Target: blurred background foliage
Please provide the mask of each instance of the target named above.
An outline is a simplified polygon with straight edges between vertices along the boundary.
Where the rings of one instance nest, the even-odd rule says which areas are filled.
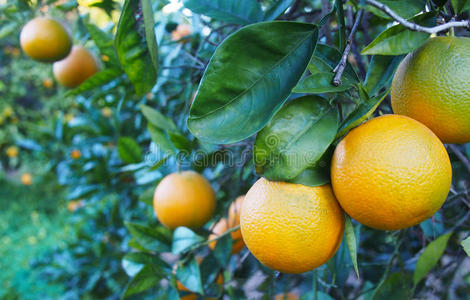
[[[0,0],[0,208],[1,247],[0,252],[0,297],[6,299],[115,299],[140,293],[135,299],[165,299],[178,297],[174,287],[175,273],[169,262],[180,268],[175,277],[202,278],[202,287],[209,296],[220,296],[222,290],[213,282],[220,272],[224,278],[224,294],[236,299],[251,297],[269,299],[275,294],[292,291],[302,294],[304,299],[402,299],[400,292],[414,269],[420,253],[433,240],[452,229],[457,231],[451,238],[440,263],[415,290],[419,298],[466,299],[470,293],[470,261],[459,244],[469,233],[469,174],[458,158],[452,155],[454,178],[453,191],[440,213],[420,225],[400,232],[385,232],[368,229],[354,222],[358,245],[358,256],[361,278],[356,278],[345,242],[330,262],[314,271],[301,275],[280,274],[263,267],[245,250],[239,255],[230,256],[231,243],[229,235],[213,252],[203,245],[191,252],[175,251],[175,241],[184,241],[178,247],[195,246],[201,237],[207,238],[210,226],[225,215],[230,202],[247,191],[256,178],[251,157],[251,139],[228,146],[201,144],[189,133],[185,123],[191,103],[205,67],[219,43],[242,26],[193,14],[179,1],[152,1],[158,50],[158,81],[146,93],[138,93],[116,60],[112,42],[124,2],[108,0],[54,1]],[[88,88],[68,92],[54,81],[50,65],[35,62],[25,56],[19,48],[19,31],[28,20],[40,14],[52,15],[65,22],[73,33],[74,43],[85,45],[99,60],[103,71],[114,70],[110,77],[93,77]],[[214,219],[204,228],[197,232],[178,230],[172,234],[158,223],[151,206],[152,193],[160,178],[179,169],[194,169],[204,174],[216,190],[218,205]],[[295,1],[299,7],[294,11],[285,13],[281,18],[316,22],[326,13],[321,1]],[[367,23],[358,31],[357,38],[364,46],[388,26],[390,20],[372,9],[368,14]],[[363,80],[370,62],[356,55],[349,62]],[[353,90],[352,95],[340,94],[339,99],[345,103],[345,115],[355,107],[353,99],[360,96]],[[338,42],[336,19],[332,18],[324,42]],[[388,98],[379,109],[380,113],[390,112]],[[407,1],[397,1],[397,7],[406,12]],[[265,10],[279,1],[261,1]],[[462,148],[464,155],[470,158],[470,144]],[[205,257],[199,268],[194,255]],[[169,252],[174,251],[161,259],[155,252]],[[174,31],[183,23],[189,31]],[[31,174],[31,184],[23,179],[25,174]],[[162,122],[153,122],[156,113]]]

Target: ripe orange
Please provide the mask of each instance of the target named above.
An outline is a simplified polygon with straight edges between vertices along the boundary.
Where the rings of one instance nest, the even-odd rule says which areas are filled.
[[[33,181],[32,176],[30,173],[25,173],[21,176],[21,180],[22,184],[27,186],[32,185]]]
[[[274,299],[277,300],[298,300],[299,298],[299,296],[297,294],[293,293],[288,293],[284,294],[280,294],[276,295]]]
[[[53,79],[47,78],[43,80],[43,86],[47,89],[48,89],[52,88],[54,84],[52,80]]]
[[[71,151],[71,155],[72,159],[79,159],[81,156],[82,155],[80,150],[76,149],[75,149]]]
[[[216,224],[212,230],[213,234],[209,235],[209,240],[213,239],[222,234],[228,230],[240,224],[240,213],[243,200],[245,196],[240,196],[230,205],[229,210],[228,219],[223,218]],[[242,250],[245,245],[243,241],[240,228],[238,230],[231,232],[231,235],[233,243],[232,250],[232,254],[238,253]],[[213,242],[209,244],[210,249],[214,249],[216,245],[216,242]]]
[[[343,211],[337,202],[329,185],[313,187],[283,182],[274,182],[261,178],[252,187],[246,195],[242,205],[241,216],[241,228],[243,239],[251,253],[263,264],[273,269],[287,273],[302,273],[313,269],[325,263],[334,255],[342,241],[345,221]]]
[[[185,171],[168,175],[160,182],[155,191],[154,198],[154,209],[158,219],[164,225],[172,229],[181,226],[196,228],[204,225],[211,217],[214,211],[216,203],[215,198],[215,194],[209,182],[201,175],[193,171]]]
[[[13,158],[18,156],[19,151],[18,147],[14,146],[9,146],[6,150],[6,154],[9,158]]]
[[[452,170],[448,155],[443,145],[434,133],[422,124],[408,117],[397,115],[386,115],[370,120],[354,129],[338,144],[333,157],[331,169],[331,177],[334,192],[339,202],[347,214],[361,223],[373,228],[385,230],[395,230],[413,226],[429,218],[442,206],[450,189]]]
[[[400,65],[393,79],[391,92],[392,106],[395,113],[408,116],[421,122],[428,127],[445,143],[466,143],[470,141],[470,38],[454,37],[436,37],[431,39],[423,46],[406,57]]]
[[[111,108],[107,107],[105,107],[101,109],[101,113],[105,118],[109,118],[111,117],[113,112],[112,112]]]
[[[91,76],[98,72],[99,68],[98,64],[95,58],[88,50],[81,46],[74,46],[68,56],[64,59],[53,64],[53,73],[57,81],[64,86],[70,88],[74,88],[78,86]]]
[[[60,60],[66,57],[69,53],[72,47],[72,40],[68,32],[60,22],[48,17],[38,17],[28,22],[23,28],[20,35],[20,43],[23,50],[30,58],[43,62],[52,62]]]

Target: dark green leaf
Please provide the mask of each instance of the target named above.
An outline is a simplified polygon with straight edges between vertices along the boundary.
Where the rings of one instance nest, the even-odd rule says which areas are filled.
[[[124,293],[122,297],[124,299],[132,295],[140,293],[158,285],[158,284],[164,277],[157,271],[155,266],[149,265],[141,269],[132,279],[127,286]]]
[[[352,263],[353,263],[354,269],[358,278],[360,277],[358,268],[357,257],[357,242],[354,230],[354,227],[350,220],[349,216],[346,216],[345,229],[345,237]]]
[[[334,4],[336,11],[338,25],[339,29],[338,40],[339,44],[338,46],[341,51],[343,51],[346,45],[346,29],[343,2],[342,0],[335,0]]]
[[[276,2],[265,12],[263,20],[265,21],[269,21],[277,19],[280,15],[282,15],[285,11],[294,1],[295,0],[279,0]]]
[[[165,276],[165,272],[171,272],[170,268],[159,256],[147,253],[137,252],[132,252],[127,254],[126,254],[122,260],[122,265],[127,274],[131,277],[135,275],[146,265],[150,265],[154,266],[154,271],[155,271],[161,274],[161,276]]]
[[[426,0],[415,0],[411,1],[407,0],[380,0],[378,1],[386,5],[403,18],[407,19],[412,17],[424,10],[426,4]],[[376,15],[383,18],[387,19],[391,19],[391,17],[377,8],[371,6],[367,6],[367,9]]]
[[[466,10],[470,9],[470,0],[451,0],[452,6],[456,14],[459,14],[465,11]]]
[[[470,257],[470,236],[468,237],[464,240],[461,243],[462,246],[468,257],[469,255]]]
[[[332,72],[340,60],[342,55],[337,49],[328,45],[323,44],[319,43],[316,48],[313,56],[309,64],[308,69],[312,74],[320,72]],[[347,63],[343,77],[344,81],[346,77],[350,82],[358,83],[361,82],[357,74],[349,63]]]
[[[352,82],[346,77],[343,78],[341,85],[337,86],[333,85],[332,81],[335,75],[333,72],[318,72],[320,73],[315,73],[307,77],[298,84],[293,90],[293,92],[298,93],[321,93],[336,92],[340,92],[348,90],[354,86],[354,83]]]
[[[255,166],[257,173],[270,180],[292,180],[308,168],[316,164],[328,148],[335,138],[338,128],[338,113],[336,109],[331,106],[322,98],[315,96],[306,96],[297,99],[289,103],[281,110],[277,114],[257,136],[254,146],[254,156]]]
[[[179,254],[189,250],[191,247],[204,241],[204,238],[198,235],[188,228],[184,227],[177,227],[173,234],[172,253]]]
[[[98,72],[89,78],[76,88],[67,92],[64,97],[67,97],[72,95],[76,95],[95,88],[100,87],[109,82],[119,77],[123,74],[122,70],[118,68],[109,68]]]
[[[421,32],[412,31],[406,28],[403,25],[399,24],[389,28],[384,31],[374,40],[362,50],[362,55],[397,55],[409,53],[423,45],[429,38],[430,34]],[[410,21],[424,26],[433,26],[436,22],[436,14],[432,12],[422,14],[410,19]]]
[[[226,39],[216,50],[203,77],[194,102],[191,108],[188,120],[188,127],[193,134],[201,140],[206,142],[223,144],[236,142],[245,139],[263,128],[285,101],[305,70],[314,50],[318,36],[318,29],[315,25],[302,23],[274,21],[255,24],[243,28]]]
[[[118,141],[118,152],[120,157],[122,161],[129,164],[136,163],[140,162],[142,159],[142,152],[140,148],[140,147],[135,140],[129,137],[121,137]]]
[[[389,90],[388,90],[375,97],[373,97],[361,103],[342,123],[337,134],[336,138],[340,138],[345,134],[351,129],[357,126],[370,117],[377,108],[382,102],[388,94]]]
[[[387,278],[375,291],[372,297],[373,300],[392,299],[411,299],[411,275],[407,273],[394,273]]]
[[[144,14],[140,8],[140,0],[126,0],[119,21],[115,39],[115,47],[118,59],[122,67],[132,83],[138,95],[142,95],[151,90],[156,81],[157,75],[157,70],[154,58],[155,54],[151,54],[148,45],[153,41],[147,41],[148,29],[144,29]],[[145,2],[150,0],[141,0]],[[144,6],[148,9],[148,5]]]
[[[195,292],[203,294],[201,275],[199,266],[197,261],[194,257],[183,265],[179,265],[176,271],[176,277],[181,283],[185,287],[189,290]]]
[[[260,4],[255,0],[246,0],[242,1],[236,0],[182,0],[185,7],[196,13],[205,15],[220,21],[231,23],[244,25],[261,21],[263,17],[263,13]]]
[[[145,41],[146,39],[148,49],[154,69],[158,72],[158,47],[154,28],[155,24],[154,17],[154,13],[152,8],[152,4],[150,0],[141,0],[142,10],[144,22],[145,36]]]
[[[403,58],[403,56],[386,56],[376,55],[372,57],[372,58],[370,63],[364,85],[366,89],[370,95],[374,95],[378,93],[383,88],[387,89],[390,87],[393,77],[398,66]]]
[[[158,111],[146,105],[141,105],[140,107],[143,114],[146,118],[148,122],[149,122],[156,127],[160,129],[165,130],[172,132],[177,132],[178,130],[174,122],[168,117],[164,115]]]
[[[413,284],[416,285],[422,280],[433,267],[437,264],[445,250],[448,241],[452,233],[452,231],[439,237],[435,240],[428,244],[419,258],[417,262],[415,270],[413,276]]]
[[[144,191],[139,197],[139,201],[140,201],[147,204],[148,205],[153,207],[153,199],[155,188],[153,187]]]
[[[306,169],[292,180],[288,181],[292,183],[302,184],[308,186],[318,186],[326,184],[330,182],[330,176],[329,167],[321,164],[317,165]]]
[[[170,249],[171,238],[171,234],[170,230],[162,226],[158,226],[154,228],[133,223],[127,222],[125,224],[128,229],[132,235],[140,245],[151,251],[164,252],[168,252]]]
[[[151,136],[153,142],[164,152],[169,155],[173,155],[177,154],[177,151],[174,146],[170,140],[169,136],[167,135],[165,131],[159,128],[155,127],[152,123],[148,123],[148,129]]]
[[[218,262],[220,266],[225,268],[228,262],[231,255],[232,248],[233,242],[230,234],[228,234],[223,237],[218,239],[215,247],[213,253]]]

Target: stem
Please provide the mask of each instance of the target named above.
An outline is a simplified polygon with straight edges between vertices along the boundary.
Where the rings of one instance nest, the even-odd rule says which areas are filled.
[[[431,34],[435,34],[439,32],[447,30],[451,28],[458,27],[467,27],[470,31],[470,20],[458,21],[453,21],[440,25],[433,27],[425,27],[408,21],[400,16],[391,9],[386,5],[375,0],[366,0],[366,4],[367,3],[373,6],[382,11],[391,17],[405,27],[413,31],[423,32]]]
[[[358,13],[355,20],[354,24],[352,28],[349,36],[342,56],[340,61],[333,71],[335,75],[333,79],[333,83],[336,87],[337,86],[341,85],[341,78],[347,64],[347,58],[351,50],[353,40],[355,33],[356,32],[364,11],[362,8]]]
[[[222,234],[217,236],[214,238],[206,241],[197,245],[191,249],[192,251],[201,247],[211,244],[211,243],[216,241],[239,229],[240,229],[240,225],[236,225],[238,226],[233,227],[226,231]]]
[[[456,145],[450,144],[449,143],[448,147],[459,159],[461,161],[468,171],[470,174],[470,161],[460,150]]]

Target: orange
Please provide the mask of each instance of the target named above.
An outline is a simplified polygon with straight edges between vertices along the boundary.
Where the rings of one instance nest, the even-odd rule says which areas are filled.
[[[203,226],[211,217],[214,211],[216,203],[215,198],[215,194],[209,182],[201,175],[193,171],[185,171],[171,174],[162,179],[155,191],[154,196],[154,209],[158,219],[161,223],[171,229],[181,226],[195,228]]]
[[[19,151],[18,147],[14,146],[10,146],[6,149],[6,153],[9,158],[13,158],[18,156]]]
[[[76,149],[75,149],[71,151],[71,155],[72,159],[79,159],[81,156],[82,155],[80,150]]]
[[[38,17],[28,22],[23,28],[20,35],[20,43],[23,50],[30,58],[43,62],[52,62],[60,60],[66,57],[69,53],[72,47],[72,40],[68,32],[60,22],[48,17]]]
[[[338,145],[333,156],[331,170],[331,177],[334,192],[340,204],[347,214],[361,223],[373,228],[385,230],[396,230],[413,226],[429,218],[442,206],[450,189],[452,173],[449,157],[443,145],[435,134],[421,123],[405,116],[395,115],[385,115],[371,120],[352,130]]]
[[[454,37],[436,37],[431,39],[424,45],[412,53],[407,55],[398,68],[393,80],[391,94],[392,105],[394,113],[408,116],[419,121],[428,127],[440,138],[443,143],[466,143],[470,141],[470,38]]]
[[[32,185],[33,181],[32,176],[30,173],[24,173],[21,177],[21,181],[23,185],[28,185],[26,186]]]
[[[84,206],[84,201],[82,200],[78,200],[74,201],[71,201],[67,203],[67,209],[71,212],[73,212],[80,208]]]
[[[48,89],[49,89],[53,87],[53,83],[52,79],[48,78],[47,78],[43,80],[43,86]]]
[[[276,295],[274,299],[277,300],[298,300],[299,298],[299,296],[297,294],[293,293],[288,293],[284,294],[280,294]]]
[[[177,41],[182,39],[186,37],[192,33],[192,30],[190,26],[185,24],[180,24],[175,28],[177,29],[173,30],[171,34],[172,38],[173,41]]]
[[[64,86],[70,88],[74,88],[78,86],[91,76],[98,72],[99,68],[98,64],[95,58],[88,50],[81,46],[74,46],[72,50],[68,56],[64,59],[53,64],[53,73],[57,81]]]
[[[212,230],[213,234],[209,235],[209,240],[213,239],[222,234],[228,230],[240,224],[240,213],[243,200],[245,196],[240,196],[230,205],[229,210],[228,219],[223,218],[216,224]],[[245,245],[243,241],[240,229],[231,232],[231,235],[233,243],[232,250],[232,255],[241,251]],[[209,244],[210,249],[215,249],[216,242],[213,242]]]
[[[336,252],[342,240],[345,220],[343,211],[337,202],[329,185],[312,187],[284,182],[275,182],[260,178],[251,188],[246,195],[242,205],[240,221],[243,240],[253,255],[263,264],[273,269],[286,273],[302,273],[313,269],[327,262]]]
[[[112,116],[112,112],[111,108],[107,107],[105,107],[101,109],[101,113],[104,117],[109,118]]]

